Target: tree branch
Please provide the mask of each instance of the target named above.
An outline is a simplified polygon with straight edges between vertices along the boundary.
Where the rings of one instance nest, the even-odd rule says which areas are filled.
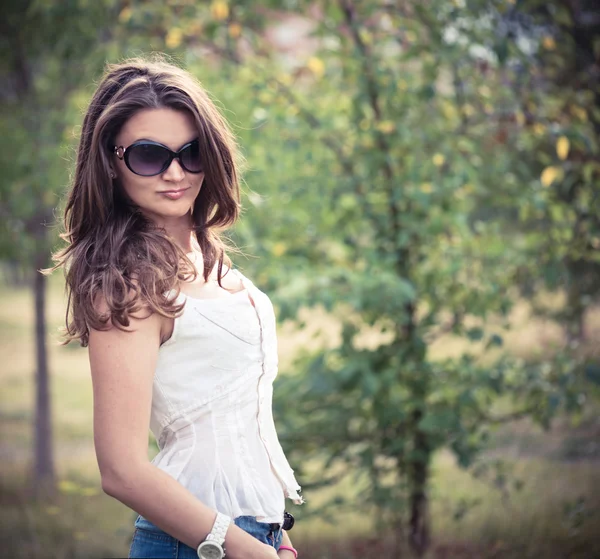
[[[365,78],[366,90],[370,105],[373,111],[375,124],[382,122],[382,111],[377,82],[372,69],[372,56],[370,50],[361,37],[354,3],[350,0],[339,0],[340,7],[350,31],[353,42],[360,55],[361,65]],[[386,156],[381,167],[388,187],[390,215],[395,246],[398,240],[400,229],[399,209],[393,195],[393,188],[394,172],[389,161],[390,147],[382,131],[375,130],[375,138],[378,149]],[[401,248],[398,260],[398,269],[403,271],[403,263],[407,255],[405,249]]]

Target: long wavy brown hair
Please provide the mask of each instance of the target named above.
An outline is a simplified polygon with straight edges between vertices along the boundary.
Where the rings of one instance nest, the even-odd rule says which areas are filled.
[[[129,326],[129,316],[143,309],[173,318],[182,311],[183,305],[175,303],[169,292],[174,289],[179,294],[179,281],[198,277],[194,267],[183,251],[165,231],[153,224],[129,198],[117,180],[111,178],[109,160],[115,137],[126,121],[139,110],[150,108],[169,108],[190,112],[197,128],[205,178],[192,210],[193,230],[203,256],[205,281],[217,262],[217,279],[221,286],[223,263],[232,264],[224,249],[232,249],[219,234],[237,220],[240,210],[238,166],[242,160],[232,131],[200,83],[187,72],[169,62],[160,54],[147,59],[136,58],[108,65],[85,114],[77,154],[76,166],[64,213],[64,232],[60,236],[69,244],[53,255],[55,265],[44,273],[63,267],[66,279],[67,306],[65,344],[78,339],[83,347],[88,345],[90,329],[106,329],[109,322],[121,329]],[[102,313],[98,307],[99,297],[105,301],[108,311]]]

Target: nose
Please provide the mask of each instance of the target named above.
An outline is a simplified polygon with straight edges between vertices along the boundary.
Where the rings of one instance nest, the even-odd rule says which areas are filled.
[[[173,182],[178,182],[182,181],[185,177],[185,172],[179,163],[178,159],[174,158],[170,165],[167,169],[163,174],[163,179]]]

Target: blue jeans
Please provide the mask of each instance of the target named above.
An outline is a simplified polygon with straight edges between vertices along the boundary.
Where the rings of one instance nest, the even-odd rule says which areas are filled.
[[[134,524],[135,528],[129,554],[129,559],[137,558],[154,559],[198,559],[197,551],[163,531],[142,516],[138,516]],[[260,541],[279,550],[283,535],[282,528],[275,529],[268,523],[258,522],[254,516],[239,516],[232,520],[236,525]]]

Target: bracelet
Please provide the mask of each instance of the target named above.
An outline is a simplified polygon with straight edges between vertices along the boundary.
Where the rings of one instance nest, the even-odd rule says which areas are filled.
[[[298,555],[298,553],[296,549],[292,547],[281,545],[283,546],[280,546],[278,551],[281,550],[288,550],[293,552],[294,554],[295,559],[297,559]]]

